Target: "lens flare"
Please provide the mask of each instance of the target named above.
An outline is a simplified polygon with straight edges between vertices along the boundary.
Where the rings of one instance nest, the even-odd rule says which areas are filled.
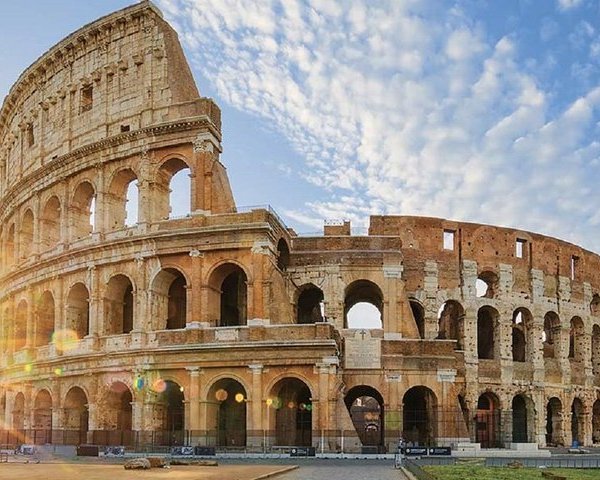
[[[240,403],[244,401],[244,395],[241,393],[237,393],[235,396],[235,401],[238,403]]]
[[[162,393],[166,391],[167,387],[167,383],[161,378],[156,379],[152,384],[152,390],[158,393]]]
[[[72,350],[76,347],[79,340],[77,334],[74,330],[70,329],[62,329],[54,332],[53,335],[52,340],[57,350],[63,352]]]
[[[58,367],[54,369],[54,374],[58,376],[62,375],[63,371],[64,370],[60,367]]]
[[[137,377],[134,382],[134,389],[140,391],[144,388],[145,384],[145,382],[143,378],[141,377]]]
[[[33,365],[30,363],[29,363],[24,366],[24,371],[28,373],[32,372],[33,369]]]
[[[218,389],[215,393],[215,398],[219,401],[224,401],[226,400],[228,396],[228,392],[224,389]]]

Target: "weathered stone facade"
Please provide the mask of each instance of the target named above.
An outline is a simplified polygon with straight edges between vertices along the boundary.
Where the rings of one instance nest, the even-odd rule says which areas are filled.
[[[150,2],[142,2],[89,24],[60,42],[25,71],[8,94],[0,113],[0,236],[2,251],[0,314],[0,421],[9,440],[63,443],[186,443],[261,450],[275,446],[313,445],[324,451],[354,450],[362,445],[389,449],[400,434],[412,442],[444,445],[475,441],[485,446],[507,446],[512,443],[560,444],[600,442],[600,257],[571,244],[524,231],[429,218],[372,216],[368,236],[351,236],[349,223],[326,225],[323,237],[297,237],[269,208],[237,211],[220,156],[220,111],[212,100],[200,97],[175,33]],[[170,219],[170,182],[177,171],[190,170],[190,215]],[[380,312],[382,329],[349,328],[348,313],[358,303],[369,303]],[[127,189],[137,180],[137,222],[131,225],[126,217]],[[486,286],[477,293],[477,280]]]

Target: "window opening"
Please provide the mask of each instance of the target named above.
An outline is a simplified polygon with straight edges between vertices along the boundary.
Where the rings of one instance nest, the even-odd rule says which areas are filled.
[[[443,235],[443,249],[446,250],[454,250],[454,245],[455,231],[451,230],[444,230]]]

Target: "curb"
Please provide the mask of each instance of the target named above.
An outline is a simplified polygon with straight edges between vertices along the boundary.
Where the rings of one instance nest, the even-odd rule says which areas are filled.
[[[252,480],[261,480],[273,477],[299,468],[299,466],[297,465],[291,465],[275,471],[258,476],[251,479]]]

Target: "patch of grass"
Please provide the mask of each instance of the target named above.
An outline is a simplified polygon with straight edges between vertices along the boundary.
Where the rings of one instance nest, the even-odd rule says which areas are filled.
[[[600,470],[596,469],[564,469],[550,468],[546,469],[524,468],[517,469],[498,467],[486,467],[474,465],[456,465],[454,466],[428,466],[422,467],[428,472],[435,476],[439,480],[543,480],[541,472],[546,471],[554,473],[558,475],[564,476],[569,480],[596,480],[600,479]]]

